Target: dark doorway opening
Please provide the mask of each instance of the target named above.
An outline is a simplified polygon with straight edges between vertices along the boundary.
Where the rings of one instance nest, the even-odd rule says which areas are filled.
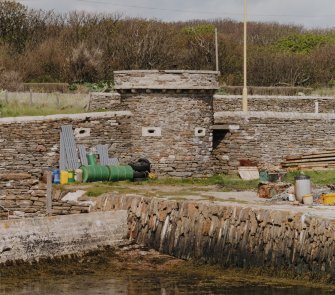
[[[223,141],[226,137],[229,132],[229,130],[213,130],[213,149],[219,148],[218,147]]]

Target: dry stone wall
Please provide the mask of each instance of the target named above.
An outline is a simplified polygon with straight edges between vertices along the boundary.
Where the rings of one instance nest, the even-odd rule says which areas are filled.
[[[248,103],[249,111],[282,112],[290,112],[311,113],[315,113],[316,107],[319,113],[335,113],[335,97],[304,96],[255,96],[250,95],[248,98]],[[214,112],[231,111],[242,111],[242,96],[226,95],[214,95]]]
[[[335,113],[335,97],[305,96],[277,96],[255,95],[250,95],[248,98],[248,103],[249,111],[285,112],[315,113],[316,109],[317,109],[319,113]],[[122,105],[120,95],[116,92],[112,93],[92,93],[91,95],[89,109],[90,111],[103,110],[108,110],[115,111],[124,110],[124,106]],[[214,95],[213,104],[213,112],[232,111],[242,111],[242,96],[236,95]]]
[[[109,144],[110,155],[119,158],[121,163],[128,163],[130,156],[130,128],[131,112],[110,112],[106,113],[96,113],[72,115],[62,115],[42,117],[29,117],[7,118],[0,119],[0,217],[6,217],[7,210],[28,214],[45,214],[46,192],[46,186],[41,180],[43,170],[53,167],[58,167],[60,126],[70,124],[78,130],[85,130],[84,134],[79,133],[75,141],[79,144],[84,144],[88,147],[92,147],[98,144]]]
[[[90,111],[103,111],[101,110],[108,111],[122,111],[121,99],[119,94],[115,92],[111,93],[90,93],[90,99],[88,109]]]
[[[121,197],[114,196],[110,200],[109,208],[128,210],[128,235],[131,240],[164,253],[183,259],[193,259],[221,265],[228,267],[257,267],[265,271],[272,269],[274,274],[286,271],[302,275],[309,274],[316,278],[324,277],[335,281],[335,224],[333,219],[325,217],[316,217],[311,214],[289,210],[279,210],[274,208],[237,204],[228,204],[190,201],[175,201],[150,198],[129,196]]]
[[[333,149],[335,145],[335,114],[282,113],[256,112],[242,113],[244,112],[221,112],[215,114],[215,123],[219,125],[233,125],[235,129],[230,130],[223,139],[216,149],[215,154],[216,166],[220,168],[223,172],[236,172],[241,160],[250,160],[258,163],[258,167],[269,168],[279,167],[286,156],[298,155],[306,153],[317,152],[321,152],[327,149]]]
[[[165,175],[177,177],[200,177],[212,175],[213,171],[211,164],[212,138],[211,127],[213,123],[213,94],[218,87],[218,72],[210,71],[180,71],[176,70],[158,71],[138,71],[118,71],[114,73],[115,88],[121,95],[121,104],[133,113],[133,119],[131,124],[133,150],[134,157],[148,158],[157,172],[161,175]]]
[[[211,166],[212,136],[210,127],[213,125],[212,108],[212,99],[206,95],[192,94],[179,95],[171,94],[156,94],[122,95],[122,101],[127,109],[133,113],[133,119],[131,123],[132,149],[131,154],[136,158],[148,158],[159,175],[166,175],[176,177],[196,177],[210,175],[213,173]],[[156,134],[147,134],[143,132],[147,129],[156,130]],[[197,134],[198,131],[202,131],[202,134]]]

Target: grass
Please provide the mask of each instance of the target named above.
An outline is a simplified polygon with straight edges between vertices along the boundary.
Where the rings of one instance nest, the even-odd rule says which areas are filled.
[[[142,182],[123,181],[119,182],[99,182],[83,184],[79,184],[81,188],[87,191],[87,195],[91,197],[97,197],[105,193],[114,192],[128,194],[140,194],[149,197],[168,197],[180,200],[187,196],[198,195],[207,199],[206,192],[213,191],[221,191],[226,192],[235,191],[254,191],[257,189],[259,181],[258,180],[246,181],[241,179],[236,175],[217,175],[206,178],[186,178],[182,179],[176,178],[162,178],[154,180],[149,180]],[[311,177],[311,181],[314,185],[321,186],[325,186],[331,184],[335,184],[335,170],[328,171],[318,171],[290,172],[284,177],[283,181],[294,184],[296,176],[302,173]]]
[[[83,113],[88,102],[88,96],[85,94],[58,94],[52,93],[48,94],[42,93],[33,93],[33,103],[34,104],[30,105],[29,93],[8,93],[8,102],[6,102],[4,93],[0,93],[0,117],[34,116],[58,114]],[[57,94],[59,99],[59,105],[57,102]]]
[[[331,184],[335,184],[335,170],[327,170],[325,171],[302,171],[290,172],[284,177],[284,181],[292,183],[294,183],[294,177],[303,173],[311,178],[311,182],[315,185],[318,185],[323,186]]]
[[[122,181],[120,182],[99,182],[84,184],[80,184],[90,197],[97,197],[105,193],[114,192],[130,194],[135,193],[150,197],[165,197],[167,196],[182,199],[184,196],[197,195],[211,191],[240,191],[253,190],[257,189],[258,184],[258,180],[249,181],[245,181],[234,175],[216,175],[216,176],[205,178],[187,178],[183,179],[173,178],[163,178],[141,182]]]
[[[335,96],[335,87],[326,87],[324,88],[320,88],[316,89],[312,92],[312,96]]]

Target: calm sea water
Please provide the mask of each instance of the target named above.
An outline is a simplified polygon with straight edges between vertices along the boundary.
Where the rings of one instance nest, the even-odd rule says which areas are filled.
[[[13,295],[43,294],[54,295],[75,295],[98,294],[106,295],[115,294],[126,294],[131,295],[136,294],[145,295],[158,294],[162,295],[175,294],[205,294],[250,295],[309,295],[332,294],[325,291],[300,287],[277,287],[254,285],[244,282],[243,278],[237,278],[227,283],[219,283],[214,279],[202,278],[192,275],[168,274],[157,272],[144,272],[120,273],[115,274],[103,273],[86,274],[61,276],[57,275],[50,277],[9,280],[0,279],[0,294]]]

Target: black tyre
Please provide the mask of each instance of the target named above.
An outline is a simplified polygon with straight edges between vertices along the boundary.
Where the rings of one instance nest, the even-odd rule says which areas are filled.
[[[132,167],[134,171],[141,172],[146,172],[144,171],[150,172],[151,168],[151,165],[149,161],[145,159],[140,159],[136,162],[129,163],[129,167],[130,166]]]

